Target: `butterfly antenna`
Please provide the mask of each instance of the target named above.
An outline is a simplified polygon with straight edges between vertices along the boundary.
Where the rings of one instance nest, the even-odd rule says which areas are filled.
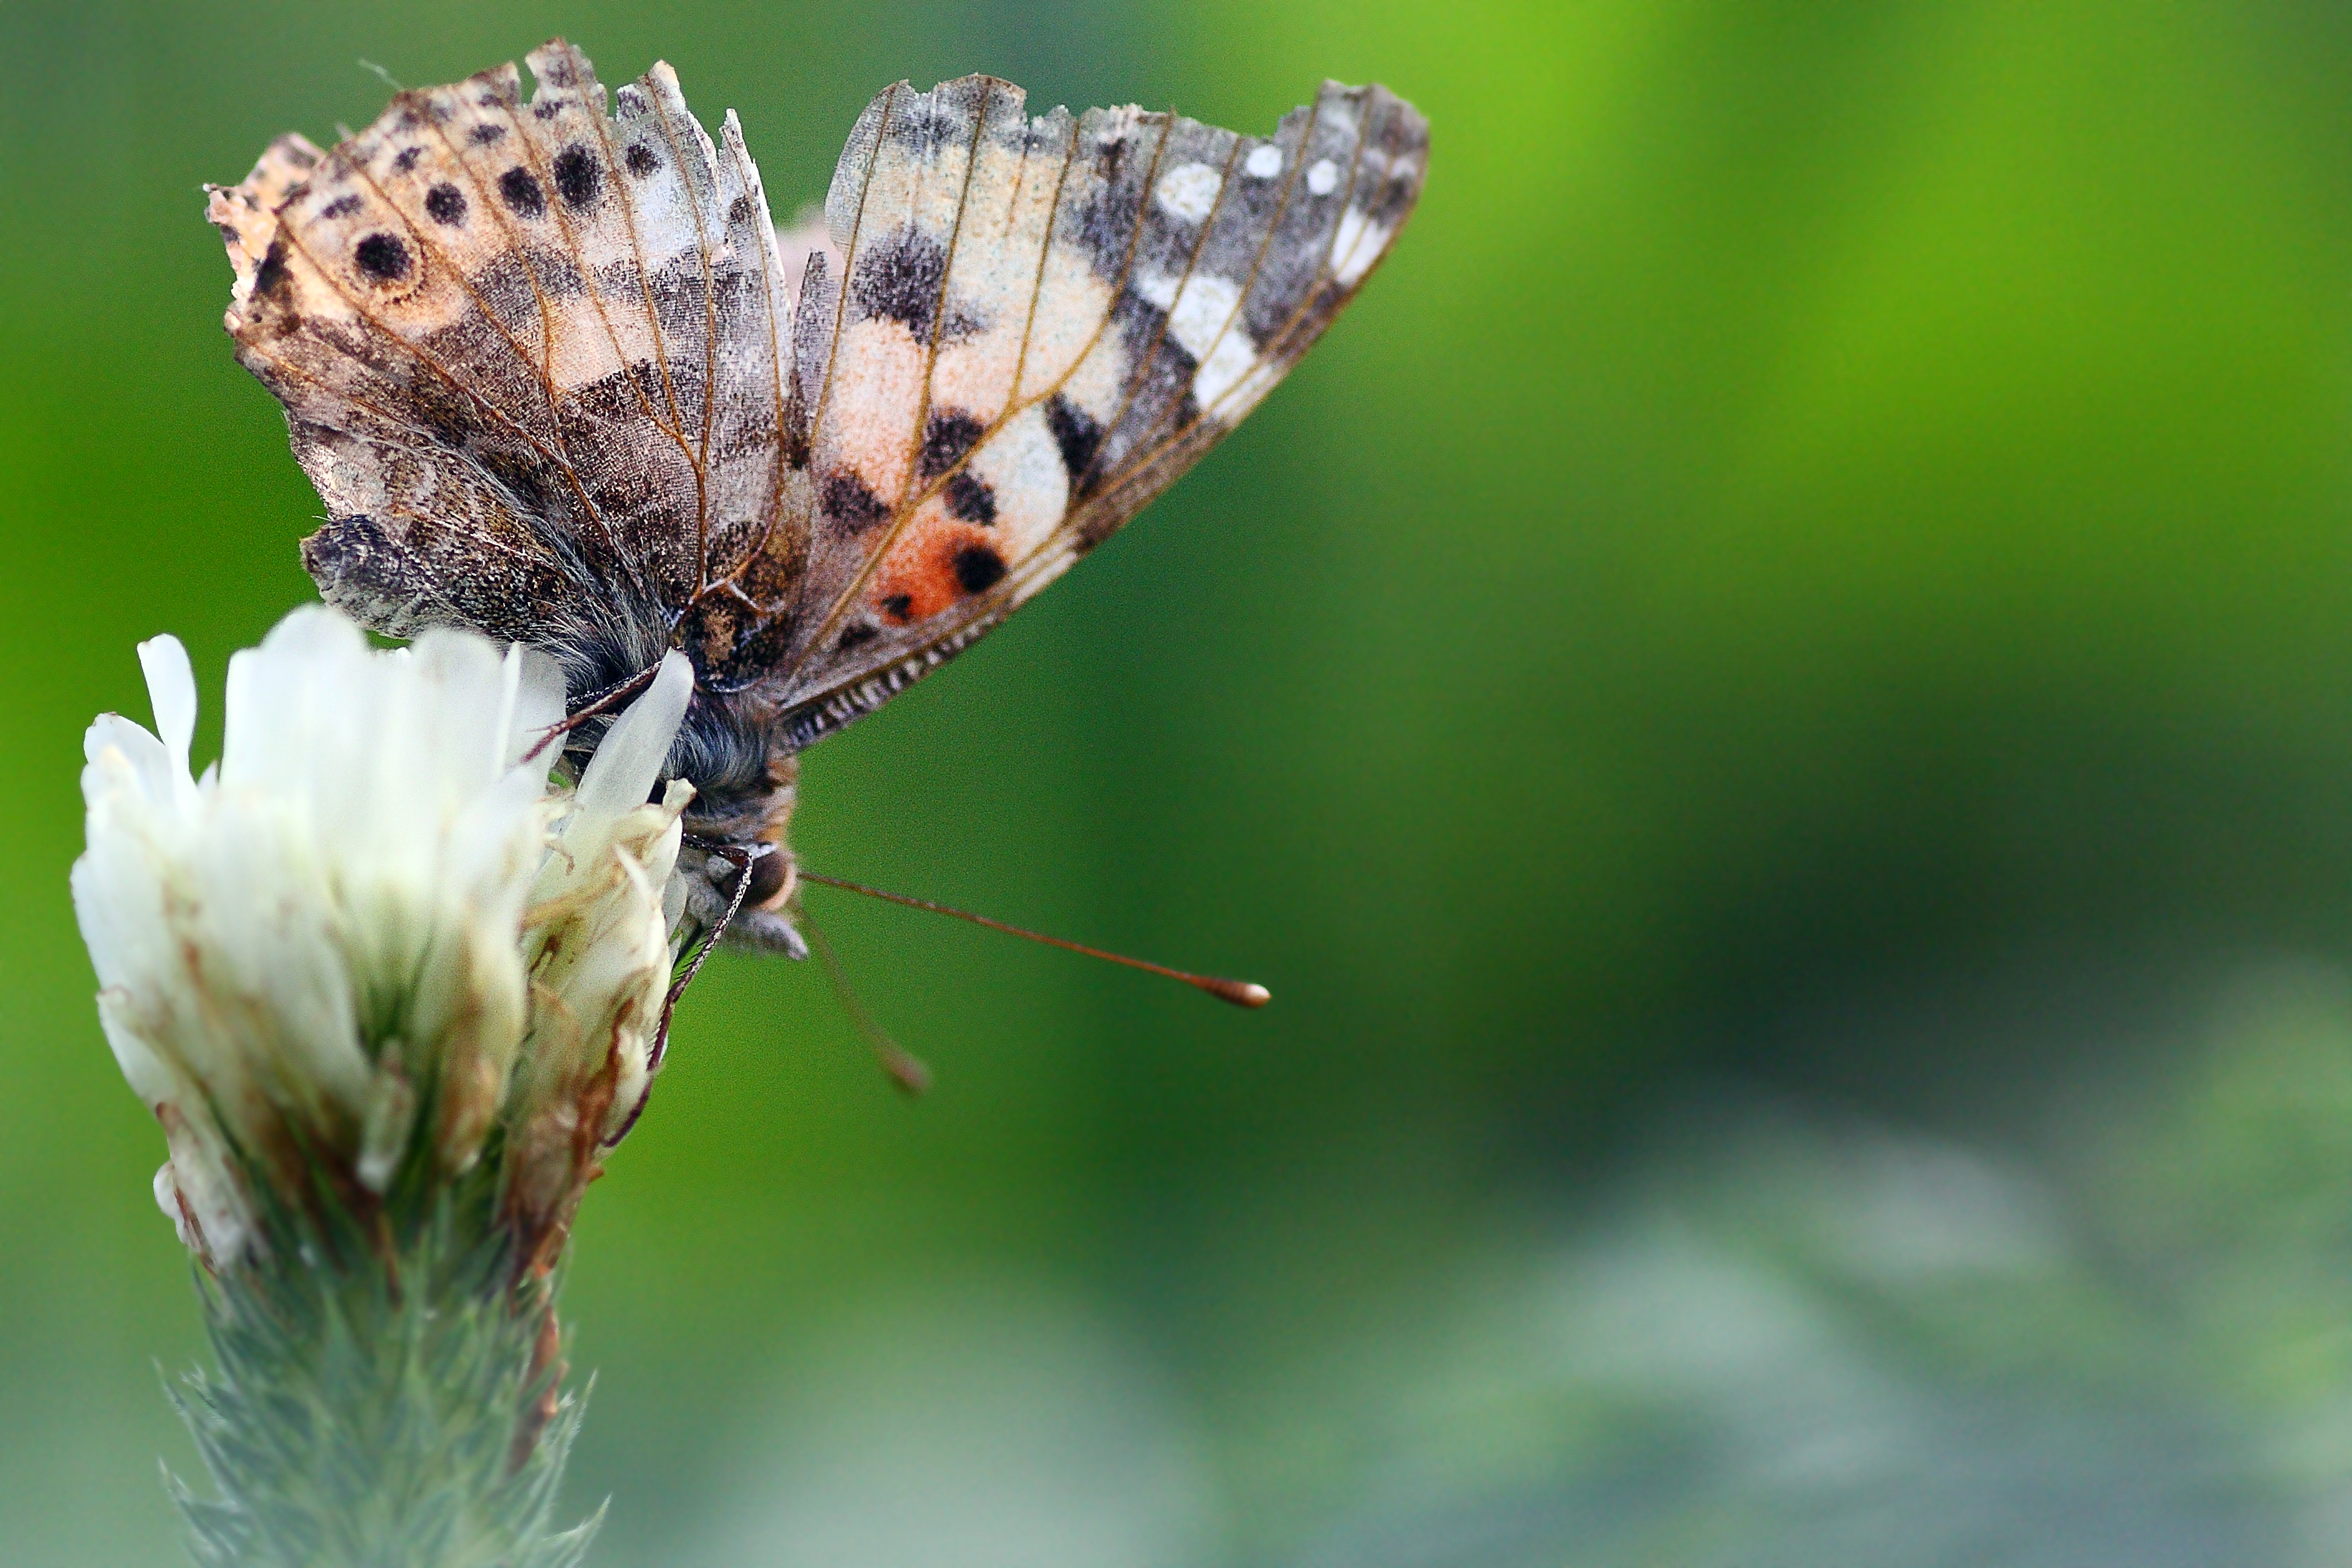
[[[900,1089],[910,1096],[920,1096],[929,1089],[932,1079],[927,1064],[900,1047],[871,1017],[852,987],[832,945],[803,911],[799,924],[820,957],[837,996],[859,1033],[866,1039],[882,1068]]]
[[[1192,973],[1022,928],[982,915],[924,900],[884,890],[845,879],[820,875],[801,868],[797,872],[801,880],[860,893],[884,900],[952,917],[1003,932],[1179,981],[1234,1005],[1248,1008],[1261,1007],[1270,1000],[1270,991],[1255,983]]]

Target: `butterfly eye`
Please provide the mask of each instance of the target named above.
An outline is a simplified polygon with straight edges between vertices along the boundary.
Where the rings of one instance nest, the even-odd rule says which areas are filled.
[[[745,909],[768,909],[784,889],[790,872],[790,858],[782,851],[772,850],[751,861],[749,870],[750,882],[743,897]],[[732,898],[737,872],[732,864],[715,856],[709,880],[722,898]]]

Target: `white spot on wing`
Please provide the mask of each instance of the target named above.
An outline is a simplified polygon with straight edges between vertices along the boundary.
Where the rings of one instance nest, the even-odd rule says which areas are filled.
[[[1360,209],[1351,206],[1344,210],[1334,238],[1331,259],[1336,278],[1342,286],[1351,286],[1360,280],[1385,249],[1392,235],[1386,225],[1369,219]]]
[[[1231,280],[1207,273],[1196,273],[1184,281],[1180,294],[1173,279],[1164,275],[1148,274],[1138,279],[1137,291],[1170,315],[1168,335],[1197,360],[1205,360],[1234,314],[1240,297],[1239,286]]]
[[[1319,160],[1310,167],[1307,173],[1307,181],[1310,193],[1318,196],[1328,195],[1337,187],[1338,171],[1335,163],[1328,158]]]
[[[1179,165],[1160,179],[1155,193],[1158,205],[1170,215],[1187,224],[1199,224],[1212,212],[1223,179],[1217,171],[1203,163],[1192,162]]]
[[[1231,416],[1217,405],[1229,391],[1258,367],[1253,343],[1238,323],[1223,331],[1208,355],[1202,359],[1193,383],[1193,398],[1203,410],[1221,418]]]
[[[1215,407],[1234,387],[1260,368],[1255,346],[1238,317],[1241,289],[1233,280],[1205,273],[1195,273],[1179,289],[1175,279],[1166,274],[1146,273],[1135,279],[1135,292],[1169,313],[1168,336],[1197,361],[1192,395],[1202,407],[1223,417],[1239,416]]]
[[[1283,161],[1280,150],[1276,145],[1265,144],[1252,151],[1244,163],[1244,171],[1251,177],[1261,179],[1271,178],[1281,171]]]

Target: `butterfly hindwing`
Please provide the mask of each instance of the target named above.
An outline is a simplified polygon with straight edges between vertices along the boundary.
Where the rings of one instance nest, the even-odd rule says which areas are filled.
[[[1319,334],[1394,239],[1420,191],[1426,122],[1385,89],[1331,85],[1265,141],[1134,108],[1027,118],[1018,88],[976,76],[917,95],[900,84],[869,105],[841,159],[826,207],[842,271],[803,290],[798,324],[816,503],[808,568],[792,610],[791,657],[772,681],[791,740],[800,745],[868,710],[1001,620],[1165,488],[1246,414]]]

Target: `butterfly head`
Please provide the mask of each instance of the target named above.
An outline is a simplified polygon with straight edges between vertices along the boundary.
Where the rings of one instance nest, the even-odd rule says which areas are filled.
[[[785,912],[797,889],[796,862],[785,837],[796,795],[797,759],[793,753],[770,745],[760,726],[743,724],[728,698],[698,691],[670,760],[676,774],[694,784],[698,795],[685,816],[686,844],[675,874],[685,899],[685,917],[705,932],[724,926],[729,940],[741,944],[805,957],[805,944]]]

